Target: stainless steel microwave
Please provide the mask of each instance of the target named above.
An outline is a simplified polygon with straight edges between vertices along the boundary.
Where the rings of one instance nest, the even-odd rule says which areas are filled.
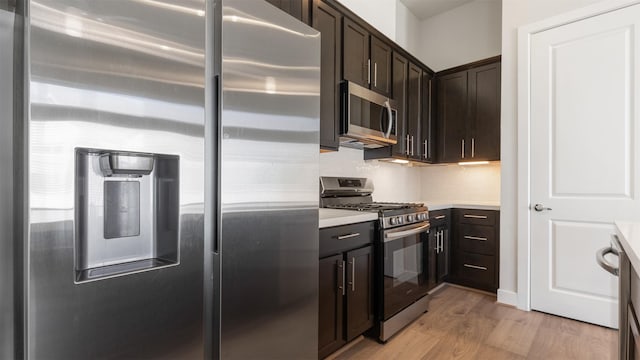
[[[397,144],[397,113],[395,101],[368,89],[351,82],[345,81],[341,85],[341,126],[340,143],[344,146],[362,148],[377,148]]]

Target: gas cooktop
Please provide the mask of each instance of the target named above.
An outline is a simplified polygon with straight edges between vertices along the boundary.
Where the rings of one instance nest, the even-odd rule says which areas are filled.
[[[334,204],[326,205],[326,208],[340,209],[362,211],[383,211],[405,209],[411,209],[420,208],[424,205],[420,203],[402,203],[380,202],[362,202],[360,203]]]

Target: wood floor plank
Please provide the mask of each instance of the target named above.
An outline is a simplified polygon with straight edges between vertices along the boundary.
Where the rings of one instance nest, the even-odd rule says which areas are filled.
[[[519,310],[513,307],[497,304],[494,296],[455,287],[446,287],[431,297],[429,311],[396,335],[383,345],[372,339],[366,338],[342,353],[328,359],[345,360],[349,359],[364,360],[458,360],[476,359],[483,360],[562,359],[593,359],[604,360],[617,358],[617,331],[568,319],[533,311],[529,312]]]

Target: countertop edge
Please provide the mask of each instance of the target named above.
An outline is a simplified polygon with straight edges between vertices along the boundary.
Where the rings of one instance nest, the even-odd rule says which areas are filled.
[[[334,215],[330,217],[323,217],[323,214],[320,214],[319,221],[319,229],[338,226],[347,225],[364,222],[373,221],[378,219],[378,213],[362,212],[343,210],[343,215]],[[347,214],[352,213],[354,214]]]
[[[616,229],[616,234],[625,253],[631,264],[636,271],[640,270],[640,260],[639,253],[640,247],[636,249],[632,244],[630,240],[633,236],[632,232],[634,227],[638,230],[640,230],[640,223],[637,223],[625,221],[615,221]],[[638,245],[640,245],[640,236],[635,236],[638,240]]]
[[[480,210],[492,210],[499,211],[500,209],[500,204],[482,203],[469,203],[453,201],[451,202],[438,202],[420,201],[427,206],[429,210],[439,210],[453,208],[469,209]]]

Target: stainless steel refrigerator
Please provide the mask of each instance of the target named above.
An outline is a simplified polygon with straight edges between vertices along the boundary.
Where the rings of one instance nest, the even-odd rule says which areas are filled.
[[[61,359],[114,358],[315,358],[317,354],[317,199],[319,108],[319,34],[263,1],[147,0],[21,0],[0,3],[0,102],[0,197],[0,267],[0,358]]]
[[[265,1],[245,0],[211,2],[211,44],[213,84],[211,95],[213,118],[218,118],[217,127],[211,128],[209,154],[218,154],[210,161],[212,172],[212,202],[217,208],[207,209],[206,234],[212,241],[206,252],[211,254],[211,287],[207,289],[207,304],[212,304],[212,353],[223,359],[316,359],[318,331],[318,194],[320,59],[320,36],[318,32],[277,10]]]

